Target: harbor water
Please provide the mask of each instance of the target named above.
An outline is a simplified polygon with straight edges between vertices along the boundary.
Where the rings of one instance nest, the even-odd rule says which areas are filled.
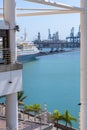
[[[47,104],[47,109],[49,112],[53,112],[53,110],[58,109],[60,113],[64,113],[66,109],[67,110],[68,110],[70,114],[78,119],[78,122],[74,123],[73,126],[74,127],[78,128],[79,120],[79,111],[80,107],[78,104],[80,101],[80,51],[76,49],[70,52],[60,53],[52,55],[48,55],[39,57],[37,59],[23,64],[23,88],[25,95],[27,95],[25,102],[28,105],[35,103],[41,104],[42,107],[44,107],[44,104]]]

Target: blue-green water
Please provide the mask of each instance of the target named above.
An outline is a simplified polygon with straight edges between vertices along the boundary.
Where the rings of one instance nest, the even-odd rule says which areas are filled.
[[[44,102],[45,104],[46,102],[48,111],[53,112],[54,109],[58,109],[62,114],[67,108],[73,117],[74,115],[77,119],[78,118],[79,112],[79,108],[78,104],[80,99],[79,96],[80,98],[80,53],[77,49],[77,51],[70,52],[52,55],[44,56],[40,57],[36,60],[26,63],[24,63],[23,68],[23,87],[25,94],[26,95],[28,96],[26,100],[24,101],[28,104],[38,103],[42,105],[43,108]],[[74,123],[74,127],[78,127],[78,123]]]

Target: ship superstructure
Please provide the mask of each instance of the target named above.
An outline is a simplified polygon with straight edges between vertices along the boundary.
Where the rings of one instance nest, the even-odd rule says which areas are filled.
[[[17,49],[17,60],[21,62],[25,62],[36,58],[39,52],[38,48],[31,42],[26,41],[24,42],[20,42],[22,43],[18,44]]]

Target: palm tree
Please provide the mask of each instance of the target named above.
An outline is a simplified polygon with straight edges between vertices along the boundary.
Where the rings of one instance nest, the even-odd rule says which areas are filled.
[[[24,91],[21,91],[17,93],[18,103],[18,107],[19,111],[20,111],[19,107],[22,106],[24,106],[25,105],[24,100],[27,96],[24,96]],[[24,118],[24,110],[23,112],[23,120]],[[20,116],[20,113],[19,114]]]
[[[64,114],[62,116],[62,120],[65,121],[66,124],[65,124],[67,128],[68,123],[71,127],[72,125],[72,121],[77,121],[77,119],[69,114],[68,110],[66,110]]]
[[[33,105],[28,105],[30,106],[26,105],[24,107],[24,112],[28,112],[29,113],[30,112],[34,112],[33,107]]]
[[[28,105],[30,106],[26,105],[24,107],[24,111],[29,112],[29,111],[33,111],[33,105]]]
[[[59,120],[62,120],[62,116],[58,110],[54,110],[54,111],[51,117],[53,119],[54,123],[58,123]],[[58,126],[57,125],[57,130],[58,130]]]
[[[39,113],[41,109],[41,108],[40,104],[33,104],[33,111],[35,114],[35,119],[33,120],[36,120],[36,114],[40,114]]]
[[[36,114],[40,112],[41,108],[40,104],[33,104],[33,110]]]
[[[18,106],[23,105],[24,105],[24,99],[28,96],[24,96],[24,91],[20,91],[19,93],[18,91]],[[2,95],[4,96],[0,96],[0,99],[2,99],[6,97],[6,95]]]
[[[24,91],[20,91],[19,93],[18,91],[18,106],[22,105],[26,105],[24,103],[24,98],[25,100],[27,96],[24,96]]]
[[[28,96],[24,96],[24,91],[20,91],[19,93],[18,91],[18,106],[23,105],[24,105],[24,99]],[[6,95],[2,95],[4,96],[0,96],[0,99],[2,99],[6,97]]]
[[[24,111],[27,112],[34,112],[35,113],[35,117],[37,113],[40,113],[38,112],[42,109],[41,108],[40,104],[32,104],[34,105],[24,106]]]
[[[24,112],[27,112],[28,114],[28,120],[29,118],[29,113],[31,110],[30,106],[26,105],[24,107]]]

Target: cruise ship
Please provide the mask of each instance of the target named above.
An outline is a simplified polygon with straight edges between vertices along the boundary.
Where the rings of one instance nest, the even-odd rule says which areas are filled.
[[[39,51],[37,47],[32,43],[28,42],[23,42],[19,44],[17,44],[17,61],[22,62],[26,62],[30,60],[35,59],[38,55]],[[13,53],[13,51],[9,49],[7,48],[2,49],[2,40],[0,43],[0,63],[2,63],[6,62],[6,64],[8,60],[9,62],[10,58],[9,53],[12,51]],[[14,59],[14,56],[13,57]],[[7,58],[7,61],[6,60]]]
[[[23,62],[28,61],[32,59],[36,58],[39,52],[38,48],[32,43],[26,42],[22,42],[19,44],[17,44],[17,57],[18,61],[19,61]]]

